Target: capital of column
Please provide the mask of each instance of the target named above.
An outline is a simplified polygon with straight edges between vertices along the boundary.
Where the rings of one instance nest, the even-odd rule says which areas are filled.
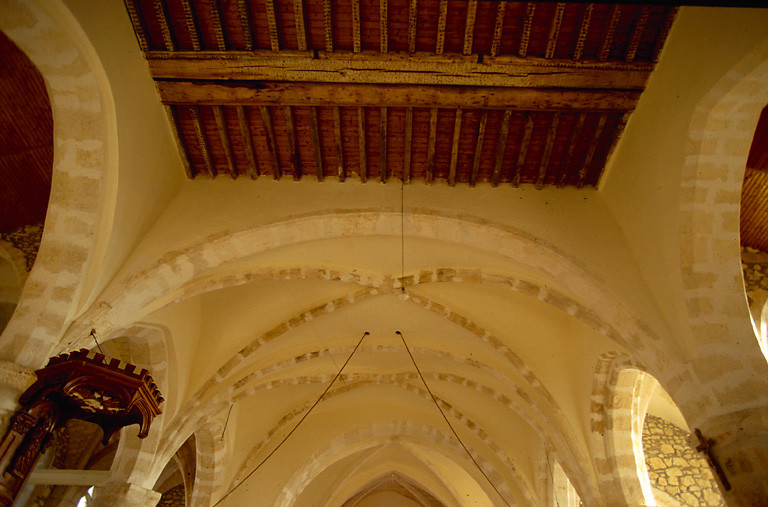
[[[108,482],[108,483],[95,486],[93,490],[91,502],[88,504],[97,507],[113,507],[117,505],[124,507],[154,507],[158,502],[162,495],[158,492],[138,486],[134,484],[126,483]]]
[[[745,506],[762,505],[768,498],[768,484],[766,468],[768,461],[768,406],[751,409],[740,411],[712,418],[703,424],[701,430],[705,438],[712,441],[711,452],[719,463],[730,486],[730,490],[722,491],[729,506]]]

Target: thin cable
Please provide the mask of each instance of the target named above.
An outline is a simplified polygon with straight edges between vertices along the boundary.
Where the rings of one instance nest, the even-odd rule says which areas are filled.
[[[104,353],[96,337],[96,333],[95,329],[91,329],[90,335],[93,339],[97,346],[101,354],[104,355]]]
[[[510,506],[510,504],[497,488],[480,466],[461,439],[451,423],[448,419],[428,385],[409,348],[402,333],[398,330],[395,334],[399,335],[418,374],[421,380],[429,394],[432,400],[455,437],[482,475],[483,475],[494,490],[505,503],[506,505]]]
[[[404,281],[404,179],[401,178],[401,291],[405,292]]]
[[[335,382],[339,377],[355,353],[366,336],[370,334],[367,330],[360,339],[349,356],[331,382],[310,408],[302,417],[291,430],[279,443],[253,470],[234,487],[211,507],[217,506],[242,485],[272,456],[299,427],[312,411],[319,403]]]

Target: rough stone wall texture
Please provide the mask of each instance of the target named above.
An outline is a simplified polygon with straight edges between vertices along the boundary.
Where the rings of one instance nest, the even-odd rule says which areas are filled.
[[[183,483],[166,491],[162,496],[156,507],[183,507],[186,505],[185,496],[185,489]]]
[[[27,272],[31,271],[39,250],[43,232],[43,222],[37,224],[27,225],[10,232],[0,233],[0,239],[23,253],[25,261],[25,267]]]
[[[751,305],[753,300],[760,299],[764,301],[766,292],[768,294],[768,253],[763,252],[749,247],[742,247],[742,266],[744,273],[744,278],[745,288]]]
[[[647,415],[643,427],[643,450],[650,480],[653,486],[680,501],[683,506],[726,506],[706,460],[688,442],[688,435],[684,430],[658,417]]]

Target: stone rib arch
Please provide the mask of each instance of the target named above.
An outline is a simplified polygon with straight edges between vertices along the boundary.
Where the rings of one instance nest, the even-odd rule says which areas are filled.
[[[166,329],[157,326],[146,324],[137,324],[129,328],[115,332],[102,345],[106,347],[108,353],[111,344],[115,345],[114,349],[121,352],[117,357],[149,371],[164,396],[168,398],[169,382],[169,373]],[[158,416],[152,424],[158,429],[152,432],[144,439],[140,439],[135,436],[135,428],[127,427],[122,430],[117,452],[111,470],[112,478],[141,485],[151,489],[156,478],[147,473],[155,459],[155,453],[163,440],[162,437],[167,415],[163,413]]]
[[[326,501],[327,506],[336,504],[346,506],[353,506],[372,492],[378,491],[382,485],[393,481],[403,484],[404,488],[418,498],[419,503],[428,507],[437,507],[445,505],[446,499],[439,500],[437,496],[424,486],[417,481],[403,474],[396,470],[393,470],[386,474],[369,481],[361,487],[359,487],[359,491],[343,500],[345,495],[334,495]],[[454,498],[458,495],[454,494]]]
[[[401,214],[392,212],[359,211],[352,213],[340,211],[299,217],[233,233],[199,243],[121,281],[116,281],[105,290],[101,300],[71,328],[64,340],[64,345],[73,343],[89,328],[108,329],[140,317],[152,302],[173,294],[186,283],[245,257],[299,241],[296,231],[301,230],[301,241],[347,237],[389,236],[400,237]],[[576,261],[521,231],[465,216],[458,218],[433,212],[422,211],[407,216],[405,225],[411,234],[425,239],[475,245],[490,252],[511,258],[560,282],[565,289],[582,295],[584,306],[605,315],[631,347],[648,364],[658,364],[661,372],[667,364],[663,342],[634,316],[605,286],[593,277]]]
[[[424,281],[481,283],[504,288],[530,295],[571,315],[593,329],[612,338],[620,344],[627,345],[610,324],[569,297],[551,289],[544,289],[533,284],[509,277],[486,274],[479,270],[444,269],[422,271],[416,276],[420,281],[413,283],[430,283]],[[358,281],[365,286],[373,286],[370,290],[363,289],[350,296],[342,297],[304,312],[272,329],[241,350],[221,367],[191,399],[196,404],[207,391],[224,380],[229,373],[237,367],[242,367],[244,360],[262,345],[305,321],[377,294],[384,289],[392,290],[391,279],[382,276],[377,283]],[[537,386],[542,384],[526,365],[498,339],[467,319],[421,296],[411,296],[411,301],[439,315],[443,316],[468,330],[509,358],[512,364],[527,376],[529,383]],[[251,273],[229,280],[234,284],[245,283],[255,280],[270,279],[315,279],[352,281],[354,277],[342,272],[317,268],[313,269],[269,270]],[[545,400],[554,405],[554,400],[544,387],[539,392]],[[225,282],[215,284],[215,289],[227,286]]]
[[[3,358],[31,368],[39,367],[48,356],[76,311],[90,264],[106,246],[105,236],[96,233],[109,221],[116,193],[117,162],[115,149],[117,136],[113,98],[104,70],[94,50],[70,12],[60,1],[34,1],[8,0],[0,11],[0,28],[34,63],[44,78],[50,99],[54,121],[54,157],[51,193],[43,237],[35,264],[27,280],[16,311],[2,335]]]
[[[690,121],[686,154],[682,171],[681,195],[680,252],[683,285],[690,329],[702,354],[696,361],[698,378],[705,384],[719,381],[725,374],[729,384],[740,387],[720,392],[710,391],[714,399],[705,397],[680,405],[693,424],[719,413],[753,408],[745,405],[734,391],[739,388],[751,391],[749,406],[765,405],[768,398],[768,387],[765,374],[755,375],[756,368],[765,372],[767,352],[756,344],[744,293],[739,246],[739,214],[741,190],[748,153],[760,112],[768,101],[768,61],[764,60],[768,49],[768,41],[764,41],[725,74],[697,104]]]
[[[210,505],[213,493],[220,484],[222,479],[221,475],[226,459],[226,446],[223,438],[224,426],[219,420],[213,419],[204,424],[194,433],[196,445],[196,473],[189,507],[206,507]]]
[[[442,453],[451,453],[450,457],[474,478],[490,498],[495,498],[496,494],[489,486],[482,484],[483,478],[474,471],[474,465],[467,459],[463,450],[453,436],[432,426],[418,424],[408,421],[394,421],[387,423],[381,423],[353,430],[330,441],[324,449],[305,460],[305,465],[296,471],[286,484],[275,505],[283,506],[290,505],[294,496],[292,492],[301,491],[315,478],[318,473],[338,460],[355,452],[385,442],[391,437],[405,438],[410,437],[432,444]],[[534,505],[535,501],[531,497],[528,501],[530,505]]]
[[[428,392],[420,386],[418,377],[413,371],[388,375],[353,374],[345,376],[346,385],[331,389],[325,397],[324,401],[350,392],[358,388],[384,384],[408,391],[420,397],[427,403],[432,404],[432,399]],[[465,430],[471,432],[482,442],[484,446],[492,451],[498,461],[506,464],[507,471],[514,481],[516,486],[525,494],[528,502],[533,502],[533,489],[526,479],[517,472],[514,463],[503,452],[501,448],[487,432],[458,408],[436,395],[437,400],[444,412],[460,422]],[[270,449],[275,437],[290,428],[295,420],[304,414],[311,404],[312,399],[283,416],[278,423],[267,431],[265,437],[255,445],[249,456],[244,461],[230,486],[231,489],[253,469],[262,457],[264,450]],[[588,476],[568,450],[563,441],[545,427],[534,424],[536,431],[554,440],[560,454],[568,458],[568,467],[578,479],[585,498],[596,501],[596,492],[591,487]],[[310,376],[268,382],[261,389],[278,388],[284,386],[302,384],[308,382],[324,384],[330,383],[333,375]],[[512,401],[507,397],[486,386],[477,384],[469,388],[510,410],[514,410]],[[441,381],[463,385],[466,379],[456,376],[452,378],[438,373],[428,373],[424,376],[432,382]],[[254,389],[250,392],[241,392],[233,398],[244,399],[256,393],[258,389]],[[483,455],[473,449],[473,457],[480,462]],[[504,482],[497,472],[493,472],[497,478],[494,483],[503,484]]]
[[[347,304],[353,303],[378,293],[375,289],[364,289],[351,296],[345,296],[326,304],[322,304],[274,327],[249,345],[245,347],[222,366],[197,392],[186,405],[190,407],[197,407],[203,400],[204,395],[212,390],[220,383],[226,380],[228,374],[243,365],[244,360],[259,349],[262,345],[281,336],[289,330],[320,315],[337,310]],[[470,325],[469,321],[454,312],[449,312],[446,316],[453,322],[463,326],[478,337],[482,341],[487,344],[507,358],[514,369],[522,375],[528,383],[532,391],[538,394],[554,415],[556,421],[563,421],[564,417],[553,397],[521,358],[520,358],[498,339],[477,325]],[[434,304],[423,298],[416,303],[416,298],[412,298],[415,303],[426,307],[439,314],[445,309],[441,305]],[[182,416],[187,412],[183,410],[177,417],[185,421],[180,426],[186,428],[189,433],[195,425]],[[562,434],[568,434],[567,425],[557,424]],[[176,435],[187,437],[184,432],[180,432]],[[168,444],[165,450],[172,448],[174,444]]]
[[[591,425],[592,447],[595,458],[596,469],[604,472],[599,475],[600,486],[608,503],[625,503],[631,505],[645,505],[648,500],[653,498],[647,476],[642,478],[638,475],[640,471],[645,472],[645,464],[639,467],[637,461],[638,457],[636,446],[640,448],[640,457],[642,457],[642,417],[638,424],[639,410],[645,416],[645,408],[639,407],[643,402],[647,408],[647,399],[641,399],[638,388],[645,374],[643,365],[620,353],[610,352],[602,355],[598,361],[593,381],[591,411]]]
[[[511,380],[496,371],[492,371],[494,377],[502,379],[514,393],[521,397],[519,402],[503,393],[497,392],[477,382],[459,376],[433,373],[427,370],[426,377],[433,381],[437,380],[475,389],[477,393],[503,405],[508,409],[518,414],[534,426],[537,433],[546,436],[558,450],[568,469],[578,477],[584,477],[583,471],[579,471],[578,463],[583,463],[588,461],[585,455],[578,453],[575,456],[567,444],[568,434],[548,427],[557,417],[551,413],[545,413],[547,407],[538,407],[538,402],[512,384]],[[239,399],[244,399],[257,393],[261,389],[276,388],[282,385],[293,385],[307,378],[297,378],[267,381],[260,386],[249,385],[270,374],[286,369],[298,363],[315,359],[319,361],[333,351],[309,352],[303,355],[271,366],[259,372],[252,373],[233,383],[231,388],[225,389],[210,399],[196,402],[193,409],[181,417],[191,426],[202,424],[223,407]],[[282,421],[281,426],[289,423],[308,408],[308,404],[297,409]],[[392,378],[404,379],[419,383],[414,372],[398,374]],[[449,354],[418,348],[414,352],[425,354],[433,353],[442,356]],[[272,428],[260,448],[280,429]],[[170,441],[181,441],[187,433],[178,433]],[[341,355],[347,355],[352,351],[350,347],[337,350]],[[329,374],[320,378],[320,382],[329,383],[333,375]],[[589,488],[589,480],[582,480],[579,485],[584,489]],[[378,375],[377,379],[380,383],[386,380],[385,376]],[[421,396],[428,401],[427,392],[420,392]],[[354,375],[344,375],[347,381]],[[336,391],[331,391],[328,396],[333,396]],[[171,449],[176,444],[170,444]]]

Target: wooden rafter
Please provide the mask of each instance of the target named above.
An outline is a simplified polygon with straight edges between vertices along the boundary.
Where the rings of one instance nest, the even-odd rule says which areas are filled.
[[[217,171],[212,161],[208,143],[201,123],[199,107],[194,105],[189,107],[189,111],[193,122],[193,126],[200,149],[203,160],[209,175],[212,177],[216,177]]]
[[[191,4],[191,0],[182,0],[182,5],[184,12],[185,22],[194,51],[200,51],[201,49],[197,18],[193,7]]]
[[[410,0],[409,8],[408,29],[408,50],[409,54],[414,54],[416,51],[416,37],[418,5],[418,0]]]
[[[438,108],[430,108],[430,115],[429,132],[428,147],[427,164],[426,181],[428,183],[432,183],[434,177],[435,165],[435,152],[437,133],[437,124]]]
[[[672,24],[673,20],[675,19],[678,7],[668,7],[670,11],[666,18],[665,24],[660,33],[657,37],[654,47],[653,58],[654,63],[658,62],[658,60],[661,50],[666,39]]]
[[[483,109],[481,115],[473,160],[472,170],[470,176],[469,182],[470,186],[474,186],[476,184],[482,153],[483,153],[482,148],[484,140],[486,127],[488,116],[488,111]]]
[[[227,44],[223,26],[217,0],[210,0],[211,18],[217,42],[217,47],[219,51],[227,51]]]
[[[311,106],[310,109],[310,125],[316,169],[316,176],[319,182],[324,180],[324,172],[322,158],[322,149],[318,125],[317,110],[315,106]]]
[[[490,55],[494,57],[499,54],[503,32],[504,19],[507,2],[501,1],[498,2],[493,36],[490,53]]]
[[[253,36],[253,31],[250,14],[250,11],[247,0],[237,0],[238,11],[241,27],[243,31],[243,36],[245,49],[249,51],[254,49]]]
[[[469,0],[467,7],[463,50],[463,54],[467,56],[472,54],[472,49],[474,37],[474,28],[476,16],[477,0]]]
[[[448,181],[449,186],[455,186],[456,182],[457,164],[458,160],[459,146],[462,122],[462,109],[458,108],[455,112],[455,116],[453,136],[450,161]]]
[[[448,86],[425,87],[414,85],[377,85],[326,83],[294,83],[264,82],[255,87],[245,83],[239,84],[199,83],[159,81],[157,85],[162,101],[167,104],[248,105],[303,105],[336,106],[385,105],[395,107],[506,108],[513,103],[518,110],[566,110],[579,109],[597,111],[625,111],[633,109],[640,95],[639,91],[548,89],[534,88],[497,88],[492,90],[474,87]]]
[[[266,16],[268,25],[271,49],[275,52],[280,50],[277,22],[277,16],[275,0],[266,0],[265,3]]]
[[[248,52],[228,52],[224,54],[213,52],[148,52],[147,59],[153,76],[160,80],[228,80],[338,82],[343,83],[406,84],[493,87],[586,88],[642,90],[653,68],[647,64],[562,62],[536,58],[522,59],[508,56],[486,57],[481,64],[475,58],[460,56],[439,56],[421,53],[409,56],[343,52],[321,53],[316,59],[306,53],[262,51]]]
[[[360,0],[352,0],[352,13],[353,35],[353,51],[357,53],[361,52],[361,28],[360,5]]]
[[[267,148],[273,172],[274,179],[280,179],[282,175],[282,172],[278,161],[276,141],[271,116],[270,109],[266,106],[261,106],[259,109],[265,129],[267,138]]]
[[[405,131],[404,135],[405,139],[404,154],[403,179],[405,182],[409,182],[411,178],[411,167],[413,122],[413,107],[407,107],[405,114]]]
[[[360,177],[363,182],[367,181],[368,173],[366,151],[366,137],[365,114],[365,107],[358,107],[358,139],[359,155]]]
[[[227,163],[228,170],[233,179],[237,178],[238,175],[234,160],[234,155],[232,151],[228,130],[222,107],[214,105],[213,110],[219,136],[224,152]]]
[[[252,140],[251,128],[246,113],[245,108],[241,106],[236,106],[236,109],[240,131],[243,141],[244,148],[249,168],[249,173],[252,179],[256,179],[259,175],[259,171]]]
[[[291,106],[284,106],[284,112],[288,145],[289,143],[289,149],[291,168],[294,180],[299,181],[302,173],[300,162],[297,141],[295,134],[294,121],[293,112]]]
[[[496,152],[495,163],[491,179],[491,182],[494,187],[498,185],[500,181],[501,170],[509,132],[509,127],[512,111],[510,110],[505,110],[499,133]]]
[[[293,0],[294,16],[297,45],[299,51],[307,51],[307,36],[305,24],[305,18],[303,0]]]
[[[526,13],[522,31],[521,34],[521,39],[518,54],[521,58],[525,58],[527,55],[529,45],[536,5],[534,2],[528,2],[526,6]]]
[[[380,44],[380,53],[388,53],[388,0],[379,0],[379,22]]]
[[[550,59],[554,57],[555,51],[565,9],[565,3],[559,1],[556,6],[555,13],[551,24],[545,56],[546,59]]]
[[[512,182],[515,187],[519,186],[522,170],[525,163],[534,124],[534,113],[529,111],[526,115],[526,122],[521,141],[517,162],[515,166]]]
[[[387,133],[388,122],[387,113],[387,107],[380,107],[380,144],[379,148],[380,154],[380,178],[381,182],[385,182],[388,176],[387,153],[387,140],[388,142]]]
[[[580,189],[583,186],[586,174],[592,162],[597,146],[597,142],[601,135],[607,119],[607,115],[601,114],[599,118],[598,123],[593,133],[587,154],[583,164],[579,172],[579,176],[577,185]]]
[[[126,0],[125,3],[128,14],[132,24],[141,50],[145,52],[149,50],[149,48],[146,31],[144,27],[143,20],[137,4],[137,0]]]
[[[575,151],[578,139],[581,134],[586,117],[586,113],[580,113],[577,118],[576,124],[575,124],[568,142],[568,150],[564,159],[565,163],[561,167],[560,173],[556,179],[557,185],[560,187],[565,186],[567,174],[564,170],[563,172],[562,167],[572,167],[574,161]]]
[[[338,168],[337,173],[339,180],[343,182],[346,178],[346,174],[344,166],[343,143],[342,128],[340,108],[338,107],[333,107],[334,123],[334,128]]]
[[[164,45],[168,51],[175,51],[175,45],[169,25],[167,14],[167,9],[164,0],[153,0],[154,7],[157,19],[160,25]]]
[[[541,189],[544,184],[549,163],[560,120],[560,113],[555,113],[550,126],[547,136],[544,153],[541,159],[538,177],[535,184],[536,188]]]
[[[594,9],[594,3],[588,3],[585,8],[585,12],[582,19],[576,44],[573,56],[573,60],[580,60],[582,56],[585,42],[590,28],[591,19]]]
[[[332,0],[323,0],[323,15],[324,25],[325,47],[326,52],[332,52],[334,48],[333,39],[332,3]]]
[[[612,5],[611,13],[607,29],[605,30],[598,52],[598,61],[605,61],[608,59],[618,25],[621,15],[622,9],[620,5]]]
[[[448,4],[447,0],[440,0],[439,9],[439,14],[437,32],[437,36],[435,53],[439,55],[443,54],[447,20],[447,16]]]
[[[627,47],[627,51],[625,57],[625,62],[630,62],[634,61],[643,31],[646,25],[650,14],[650,10],[649,6],[643,6],[640,17],[635,24]]]

